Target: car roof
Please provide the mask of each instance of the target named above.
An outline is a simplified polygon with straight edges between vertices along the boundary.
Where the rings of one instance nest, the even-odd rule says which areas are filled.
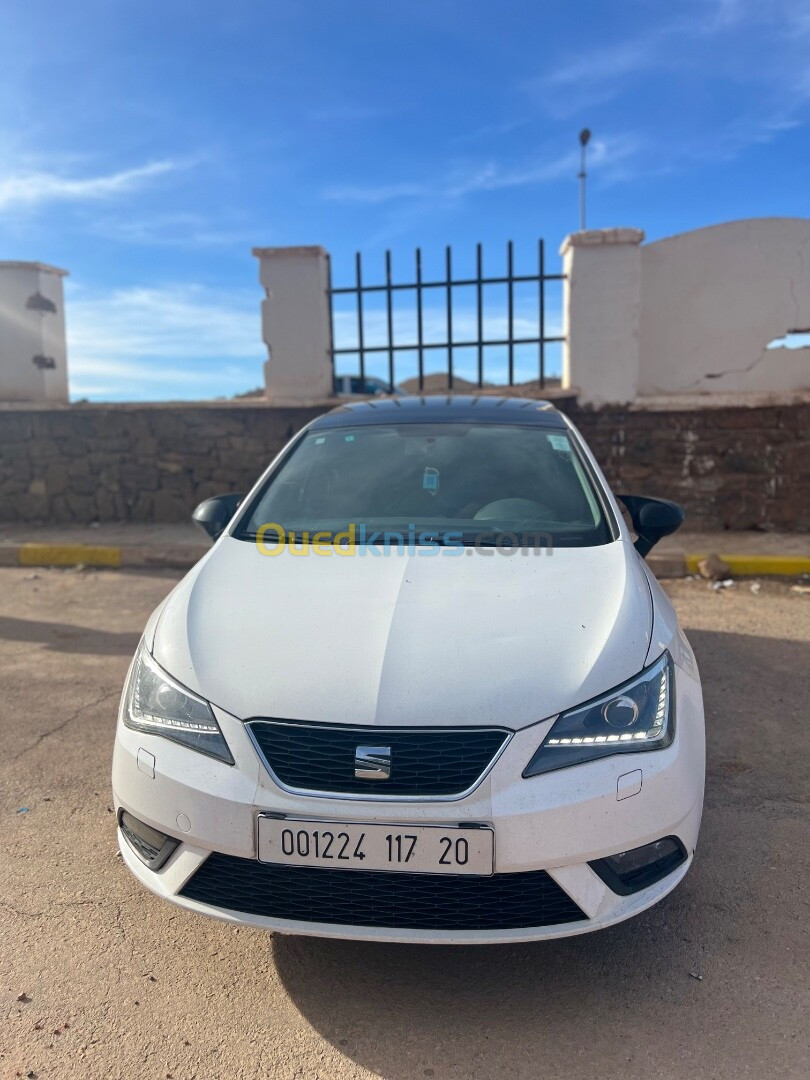
[[[459,395],[432,395],[428,396],[404,396],[343,404],[318,418],[312,424],[310,430],[355,426],[413,423],[425,424],[438,423],[513,424],[565,430],[566,424],[561,413],[548,401],[515,397]]]

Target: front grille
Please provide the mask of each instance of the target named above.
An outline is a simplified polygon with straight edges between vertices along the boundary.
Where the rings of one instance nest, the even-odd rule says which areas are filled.
[[[369,796],[441,796],[458,795],[472,787],[491,763],[510,735],[505,729],[479,728],[448,728],[418,729],[351,727],[269,720],[258,720],[250,722],[249,727],[271,772],[286,786],[298,790],[343,794],[361,794]],[[355,751],[361,744],[390,747],[391,755],[390,777],[385,780],[355,778]]]
[[[201,903],[263,917],[351,926],[370,926],[409,929],[474,930],[512,929],[545,926],[586,920],[585,914],[545,871],[503,874],[485,877],[377,872],[276,865],[213,852],[184,887],[180,895]]]

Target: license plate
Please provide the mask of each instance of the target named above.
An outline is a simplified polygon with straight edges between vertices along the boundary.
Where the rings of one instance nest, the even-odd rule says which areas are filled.
[[[493,870],[494,835],[492,829],[392,824],[368,824],[275,818],[260,815],[258,819],[258,857],[261,862],[349,869],[439,874],[491,875]]]

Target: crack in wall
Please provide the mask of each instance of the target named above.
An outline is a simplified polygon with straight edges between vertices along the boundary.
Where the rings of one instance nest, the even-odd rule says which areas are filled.
[[[653,392],[659,394],[680,393],[700,388],[702,384],[729,376],[745,376],[764,361],[772,359],[770,353],[774,351],[768,348],[771,343],[780,339],[776,334],[767,342],[763,343],[757,356],[748,363],[738,367],[732,367],[716,371],[703,373],[694,379],[675,388],[663,389],[657,386]],[[807,281],[805,266],[805,252],[810,242],[810,235],[796,248],[797,273],[788,277],[788,285],[794,313],[793,328],[788,328],[781,334],[783,338],[791,334],[809,332],[800,328],[807,318],[802,316],[801,306],[797,288],[799,281],[803,284]]]
[[[661,393],[675,393],[695,387],[708,380],[718,379],[730,375],[743,375],[747,374],[759,364],[766,359],[768,354],[764,351],[751,362],[743,367],[731,368],[715,372],[705,373],[689,383],[684,384],[675,391],[658,391]]]

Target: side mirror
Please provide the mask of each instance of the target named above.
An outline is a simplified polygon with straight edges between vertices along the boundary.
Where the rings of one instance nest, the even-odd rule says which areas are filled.
[[[672,501],[649,497],[620,494],[616,497],[623,502],[629,512],[633,526],[637,536],[634,546],[642,556],[646,556],[653,546],[664,537],[673,533],[682,525],[685,519],[685,512],[681,506]]]
[[[226,494],[209,498],[201,502],[193,512],[192,520],[200,526],[213,541],[217,540],[226,528],[244,497],[244,493],[239,494]]]

